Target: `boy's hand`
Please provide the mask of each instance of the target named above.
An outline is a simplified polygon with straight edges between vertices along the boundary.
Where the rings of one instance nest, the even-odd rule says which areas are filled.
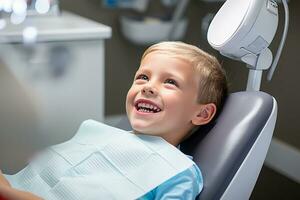
[[[35,195],[28,192],[22,191],[12,188],[10,184],[7,180],[2,173],[1,169],[0,171],[0,200],[42,200],[41,198]]]
[[[18,190],[11,187],[5,186],[0,185],[0,200],[41,200],[43,199],[31,193],[23,191]]]
[[[2,173],[1,169],[0,171],[0,186],[6,186],[11,187],[10,183],[9,183]]]

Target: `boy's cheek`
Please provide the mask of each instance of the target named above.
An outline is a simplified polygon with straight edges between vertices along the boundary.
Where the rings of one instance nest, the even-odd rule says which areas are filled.
[[[128,106],[133,103],[134,95],[132,91],[130,90],[129,90],[126,97],[126,110]]]
[[[133,103],[131,102],[129,101],[133,101],[134,97],[137,93],[137,89],[136,89],[132,86],[128,91],[127,93],[126,100],[127,103]]]

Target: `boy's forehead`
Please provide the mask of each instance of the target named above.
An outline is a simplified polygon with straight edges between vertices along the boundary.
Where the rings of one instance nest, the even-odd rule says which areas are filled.
[[[177,60],[186,61],[187,63],[188,59],[183,56],[174,54],[175,53],[171,53],[166,51],[158,51],[160,50],[152,52],[151,52],[144,56],[141,61],[142,62],[146,60],[148,61],[151,60],[156,59],[173,60]]]
[[[171,63],[190,65],[191,63],[186,59],[182,58],[182,57],[167,53],[168,52],[163,52],[155,51],[157,52],[152,52],[143,57],[141,61],[140,66],[141,67],[153,64],[155,67],[155,64],[163,65],[164,64],[173,64]],[[167,66],[168,68],[168,65]]]
[[[168,71],[172,69],[178,68],[182,68],[186,71],[192,71],[190,72],[194,73],[197,71],[192,62],[187,60],[187,59],[180,56],[176,56],[172,54],[157,52],[152,52],[148,54],[141,60],[140,67],[136,70],[138,71],[145,70],[149,69],[150,70],[157,67],[158,68],[162,70]]]
[[[137,68],[136,74],[141,73],[152,73],[152,72],[156,73],[158,72],[165,75],[174,76],[183,80],[185,80],[185,82],[194,82],[194,81],[198,82],[199,78],[198,74],[195,69],[190,62],[188,62],[184,60],[173,57],[169,57],[168,60],[173,60],[173,62],[165,62],[167,63],[161,62],[151,62],[151,56],[149,60],[145,62],[141,62],[141,64],[138,69]]]

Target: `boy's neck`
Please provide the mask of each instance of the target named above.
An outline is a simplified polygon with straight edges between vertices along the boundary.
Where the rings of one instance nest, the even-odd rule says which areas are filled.
[[[176,147],[179,145],[182,140],[177,138],[170,138],[161,136],[151,135],[152,136],[160,137],[167,141],[168,143]],[[137,131],[135,130],[131,131],[135,134],[148,135],[150,134],[145,134]]]

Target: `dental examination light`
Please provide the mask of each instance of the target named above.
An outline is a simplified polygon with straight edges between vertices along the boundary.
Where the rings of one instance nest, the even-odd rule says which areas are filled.
[[[289,17],[288,5],[286,0],[282,0],[285,12],[285,25],[281,41],[279,45],[277,53],[272,64],[273,57],[272,53],[268,47],[272,41],[276,32],[278,24],[278,7],[275,0],[227,0],[216,14],[209,27],[207,37],[209,44],[223,55],[230,58],[244,62],[250,70],[248,77],[247,90],[253,90],[258,91],[260,87],[263,70],[266,70],[270,68],[267,79],[270,81],[273,75],[283,48],[287,34]]]

